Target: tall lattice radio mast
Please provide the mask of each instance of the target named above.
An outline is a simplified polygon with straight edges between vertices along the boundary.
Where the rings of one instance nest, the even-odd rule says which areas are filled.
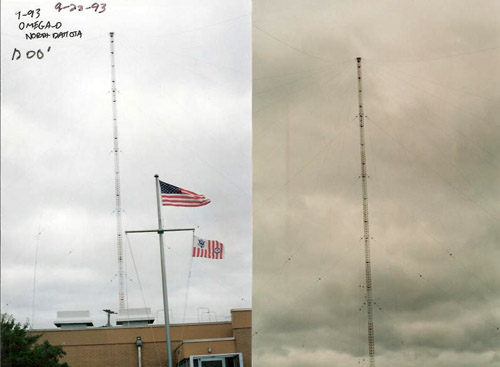
[[[117,245],[118,267],[119,293],[119,310],[125,309],[124,277],[123,262],[122,228],[122,216],[120,186],[119,154],[118,132],[117,117],[117,107],[115,65],[114,33],[110,32],[111,69],[111,89],[112,97],[113,119],[113,145],[114,159],[115,181],[116,220],[117,230]]]
[[[369,223],[368,206],[367,177],[365,143],[364,120],[362,84],[361,61],[361,57],[357,57],[357,64],[358,90],[359,111],[360,141],[361,169],[363,204],[364,243],[365,257],[366,294],[366,300],[368,316],[368,333],[369,355],[370,367],[375,367],[375,350],[374,346],[375,340],[374,334],[373,315],[372,279],[371,272],[370,245]]]

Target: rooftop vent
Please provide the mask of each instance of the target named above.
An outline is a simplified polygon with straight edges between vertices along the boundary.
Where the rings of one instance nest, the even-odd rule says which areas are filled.
[[[152,313],[150,308],[130,308],[128,309],[123,309],[119,310],[118,316],[116,320],[116,325],[129,326],[141,326],[151,324],[153,323],[155,319]]]
[[[94,326],[92,321],[90,317],[90,311],[57,311],[57,318],[54,322],[55,326],[64,329],[77,329],[86,328],[89,326]]]

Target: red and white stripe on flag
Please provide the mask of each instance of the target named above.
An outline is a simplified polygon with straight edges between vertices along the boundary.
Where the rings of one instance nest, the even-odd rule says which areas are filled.
[[[192,257],[201,257],[213,259],[224,259],[224,246],[220,241],[202,239],[194,236],[193,251]]]

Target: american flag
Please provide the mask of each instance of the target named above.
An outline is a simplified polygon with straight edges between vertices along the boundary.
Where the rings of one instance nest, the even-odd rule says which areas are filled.
[[[202,239],[195,236],[193,244],[193,257],[203,257],[213,259],[224,259],[224,245],[218,241]]]
[[[197,207],[206,205],[210,203],[210,200],[203,195],[198,194],[176,186],[159,181],[161,191],[162,205],[165,206],[192,207]]]

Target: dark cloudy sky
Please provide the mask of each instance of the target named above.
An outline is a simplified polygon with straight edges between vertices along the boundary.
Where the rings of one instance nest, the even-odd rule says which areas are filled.
[[[500,3],[496,1],[410,1],[254,0],[253,7],[253,160],[254,174],[254,361],[257,366],[368,366],[362,213],[356,67],[355,58],[362,56],[369,182],[368,186],[372,255],[376,364],[383,367],[451,366],[500,366],[500,162],[500,107]]]
[[[194,1],[110,1],[104,13],[56,11],[52,1],[2,1],[2,312],[12,313],[19,321],[31,320],[36,328],[51,327],[58,310],[89,310],[97,327],[105,323],[103,308],[118,309],[118,294],[114,186],[113,143],[109,31],[115,31],[122,205],[124,211],[123,226],[125,230],[155,229],[157,225],[154,173],[164,181],[206,195],[213,203],[200,209],[163,207],[165,228],[196,227],[196,236],[222,241],[226,246],[226,259],[222,261],[194,259],[189,283],[191,235],[185,234],[166,236],[169,298],[173,322],[228,319],[230,308],[251,307],[251,7],[250,1],[218,0],[209,2]],[[159,254],[157,234],[130,235],[124,243],[125,253],[127,307],[150,307],[163,324]],[[17,11],[25,12],[40,7],[42,21],[63,22],[62,30],[82,30],[82,39],[27,40],[18,27]],[[43,60],[11,60],[14,48],[25,51],[50,47]]]

